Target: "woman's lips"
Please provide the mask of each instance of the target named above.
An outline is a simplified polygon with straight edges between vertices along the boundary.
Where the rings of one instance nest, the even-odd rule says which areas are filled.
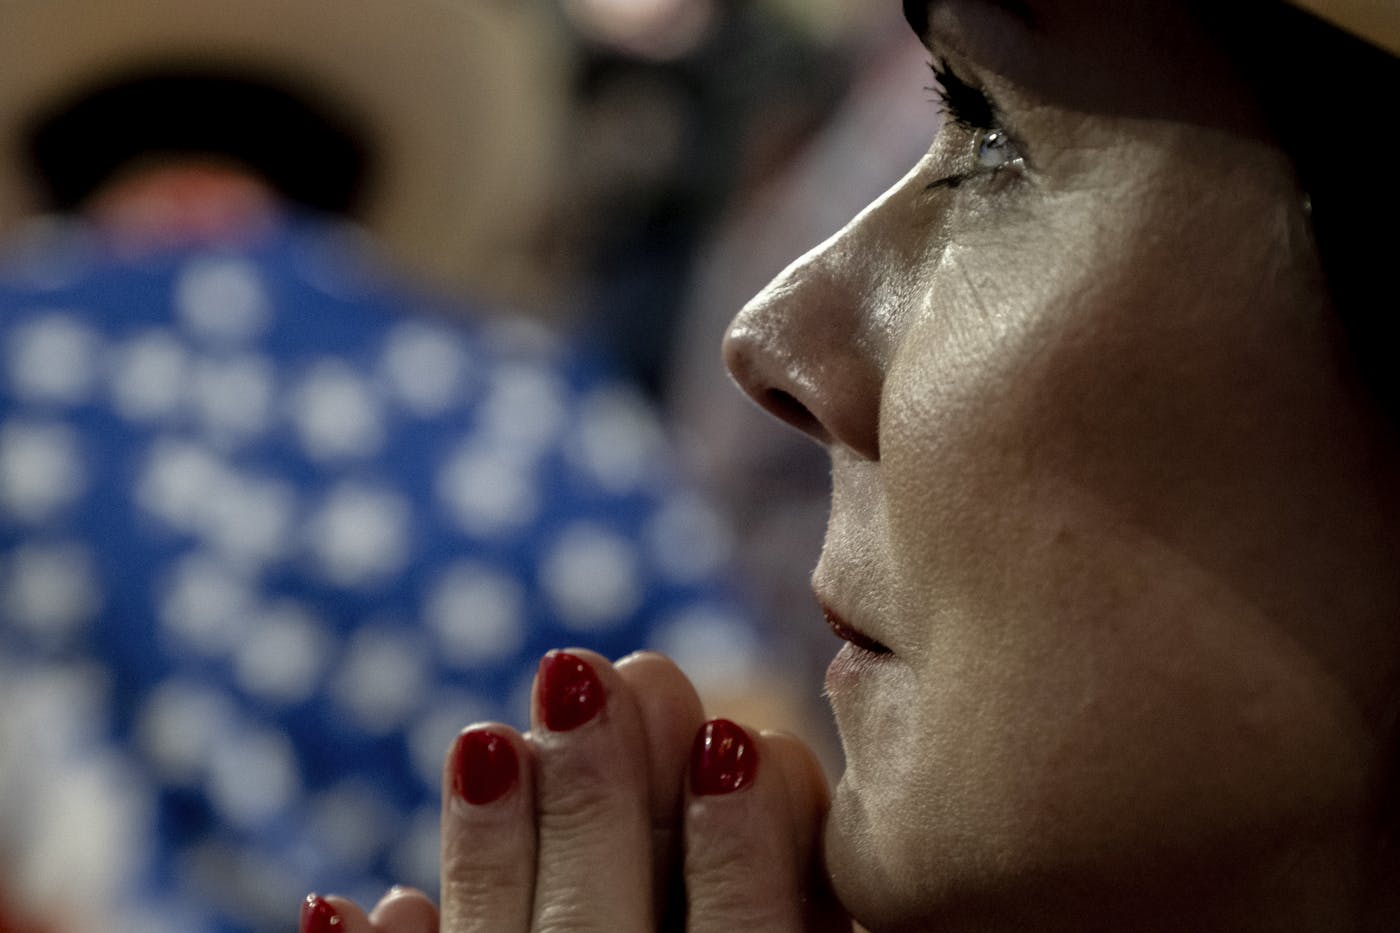
[[[845,619],[827,605],[822,603],[823,614],[831,630],[846,643],[832,660],[827,670],[825,679],[826,695],[834,704],[864,678],[883,666],[893,655],[891,649],[850,625]]]
[[[823,602],[822,607],[823,614],[828,625],[839,638],[850,643],[856,647],[877,655],[887,655],[892,653],[888,647],[851,626],[845,619]]]

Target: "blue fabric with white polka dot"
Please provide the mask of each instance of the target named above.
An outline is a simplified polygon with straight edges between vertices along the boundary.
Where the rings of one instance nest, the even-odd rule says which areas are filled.
[[[85,905],[102,914],[105,931],[285,931],[304,892],[331,889],[373,902],[391,881],[435,888],[440,757],[459,727],[484,718],[522,724],[537,655],[559,645],[586,645],[613,657],[645,646],[669,652],[699,680],[737,675],[734,658],[757,658],[762,639],[732,594],[725,528],[677,475],[653,412],[602,365],[520,320],[472,313],[398,283],[361,233],[302,218],[246,249],[124,257],[75,223],[33,222],[0,262],[0,705],[0,857],[21,901]]]

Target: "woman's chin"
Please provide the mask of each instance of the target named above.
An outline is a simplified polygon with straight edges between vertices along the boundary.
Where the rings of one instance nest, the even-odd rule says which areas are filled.
[[[884,901],[884,893],[871,884],[871,843],[868,817],[860,799],[843,776],[834,793],[824,835],[825,860],[834,891],[847,912],[868,928],[874,920],[869,912]]]
[[[908,903],[911,893],[921,900],[935,893],[933,884],[915,883],[924,870],[917,864],[926,860],[904,851],[901,840],[888,838],[890,813],[882,813],[879,805],[865,799],[848,775],[842,779],[835,790],[824,837],[825,858],[834,891],[847,912],[869,930],[904,930],[911,916],[923,915],[928,905]]]

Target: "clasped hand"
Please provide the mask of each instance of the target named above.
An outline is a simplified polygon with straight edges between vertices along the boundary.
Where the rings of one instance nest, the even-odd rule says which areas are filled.
[[[850,932],[851,924],[830,894],[820,859],[820,828],[828,803],[826,781],[809,748],[787,735],[755,732],[722,720],[705,722],[698,694],[674,663],[656,654],[637,654],[614,665],[590,651],[547,654],[533,686],[532,730],[524,735],[502,725],[477,725],[463,731],[446,757],[443,774],[441,908],[420,892],[395,888],[370,913],[344,899],[309,897],[303,908],[303,929],[309,933],[651,933],[660,929],[704,933]]]

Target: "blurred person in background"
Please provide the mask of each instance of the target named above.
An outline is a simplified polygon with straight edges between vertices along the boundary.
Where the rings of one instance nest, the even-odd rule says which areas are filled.
[[[776,0],[562,0],[560,8],[580,51],[571,91],[575,104],[570,133],[569,198],[564,202],[559,228],[578,274],[578,322],[645,389],[659,398],[668,383],[671,349],[693,281],[695,254],[736,194],[785,163],[796,145],[825,115],[845,81],[845,54]]]
[[[761,659],[761,637],[732,597],[725,527],[679,477],[652,411],[604,365],[505,309],[550,305],[558,282],[540,258],[541,229],[556,197],[565,49],[540,5],[321,0],[21,0],[0,5],[0,629],[0,904],[0,929],[39,921],[58,931],[282,930],[289,898],[327,886],[374,898],[392,878],[431,887],[437,872],[439,754],[462,724],[484,718],[520,722],[537,655],[558,643],[580,644],[613,657],[646,646],[677,656],[696,679],[763,720],[752,703],[782,700]]]

